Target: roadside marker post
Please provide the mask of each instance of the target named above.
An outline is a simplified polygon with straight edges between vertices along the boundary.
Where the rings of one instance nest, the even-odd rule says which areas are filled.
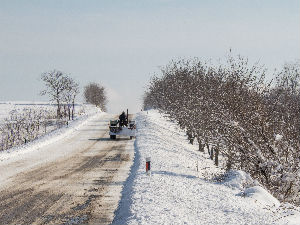
[[[147,175],[150,175],[151,171],[151,158],[150,157],[146,157],[146,171]]]

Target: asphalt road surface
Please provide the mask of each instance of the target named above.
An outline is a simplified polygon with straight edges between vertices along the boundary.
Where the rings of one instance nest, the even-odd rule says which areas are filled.
[[[118,138],[110,141],[108,131],[108,123],[109,119],[113,119],[113,115],[99,115],[66,138],[44,147],[29,154],[25,154],[15,160],[11,159],[6,162],[0,162],[0,224],[109,224],[113,220],[114,212],[117,208],[123,182],[126,180],[132,162],[134,149],[134,140],[130,140],[129,137]]]

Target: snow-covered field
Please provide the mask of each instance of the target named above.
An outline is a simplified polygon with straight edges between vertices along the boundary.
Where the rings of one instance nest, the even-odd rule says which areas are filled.
[[[0,102],[0,124],[2,124],[3,123],[5,119],[9,118],[9,113],[14,110],[21,111],[24,109],[45,109],[51,111],[56,112],[56,106],[47,102],[38,102],[20,101],[8,101],[4,102]],[[89,112],[95,108],[94,106],[82,104],[78,104],[75,108],[77,114],[83,112]]]
[[[8,102],[0,102],[0,123],[1,125],[4,121],[4,120],[9,118],[9,115],[11,111],[15,110],[20,111],[26,108],[27,109],[34,109],[41,108],[49,110],[53,110],[55,107],[55,106],[48,103],[42,102],[37,102],[19,101],[10,101]]]
[[[73,121],[69,121],[68,126],[61,127],[60,129],[50,130],[44,135],[24,145],[15,147],[4,151],[0,151],[0,161],[8,160],[15,157],[19,157],[26,153],[34,151],[42,147],[55,142],[61,139],[66,137],[71,134],[80,127],[84,124],[88,122],[93,116],[99,113],[104,113],[99,109],[92,105],[81,104],[75,108],[77,113]],[[11,110],[21,110],[25,108],[29,108],[36,109],[41,107],[45,109],[52,110],[56,107],[47,103],[15,102],[0,102],[0,124],[7,118]]]
[[[299,224],[300,218],[299,208],[287,209],[291,207],[286,204],[281,204],[270,194],[247,174],[242,171],[232,171],[225,180],[219,181],[211,179],[213,174],[223,173],[206,155],[197,151],[197,146],[193,146],[188,143],[185,133],[180,130],[178,126],[168,120],[156,111],[139,112],[136,118],[137,126],[137,135],[135,143],[135,156],[130,175],[124,185],[122,196],[113,224]],[[145,174],[145,157],[151,157],[151,176]],[[200,167],[197,173],[197,163]]]

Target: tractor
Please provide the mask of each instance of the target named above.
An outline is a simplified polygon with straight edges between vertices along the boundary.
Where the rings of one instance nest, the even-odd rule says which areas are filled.
[[[128,108],[126,116],[124,111],[121,115],[120,114],[119,120],[110,120],[109,128],[110,132],[109,131],[110,139],[116,139],[116,136],[125,136],[130,137],[131,140],[135,135],[136,130],[135,121],[133,120],[129,120]]]

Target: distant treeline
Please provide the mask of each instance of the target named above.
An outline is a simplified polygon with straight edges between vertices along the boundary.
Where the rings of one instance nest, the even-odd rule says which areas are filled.
[[[200,152],[210,148],[217,149],[225,162],[223,166],[228,170],[233,169],[240,169],[249,173],[268,189],[272,194],[282,201],[290,202],[299,205],[300,177],[300,85],[300,62],[286,64],[280,72],[276,72],[272,81],[267,82],[265,78],[266,69],[257,64],[251,65],[246,58],[228,56],[224,64],[213,65],[208,62],[204,62],[198,59],[173,61],[163,68],[160,76],[155,76],[151,79],[149,87],[144,96],[144,109],[152,108],[161,110],[166,113],[185,130],[191,142],[197,140]]]

